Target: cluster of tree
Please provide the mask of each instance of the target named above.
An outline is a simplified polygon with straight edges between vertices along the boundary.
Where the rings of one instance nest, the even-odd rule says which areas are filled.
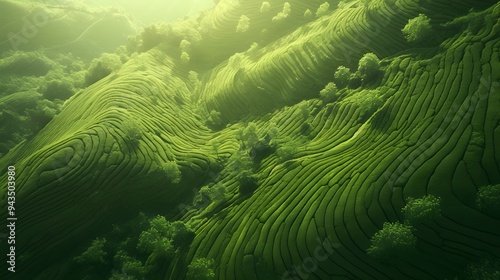
[[[439,216],[441,212],[440,199],[430,195],[417,199],[410,198],[407,204],[402,210],[404,217],[404,223],[395,222],[393,223],[384,223],[383,228],[372,236],[371,241],[371,245],[367,250],[368,255],[381,262],[388,263],[396,263],[401,260],[409,260],[417,251],[417,239],[414,233],[423,225],[430,222],[434,219]]]
[[[341,65],[336,70],[334,74],[333,81],[328,83],[320,92],[320,99],[322,99],[324,103],[329,103],[334,102],[339,99],[339,89],[343,89],[347,87],[353,88],[357,88],[363,83],[367,84],[377,79],[381,73],[380,66],[380,59],[373,53],[367,53],[359,60],[357,72],[352,73],[349,68]]]
[[[160,215],[150,218],[141,213],[134,219],[120,226],[115,226],[113,231],[105,237],[95,239],[81,254],[73,259],[76,265],[76,274],[89,279],[133,279],[137,280],[150,279],[152,273],[158,269],[161,264],[169,263],[174,255],[179,253],[187,248],[194,238],[194,233],[181,221],[170,222]]]
[[[476,207],[481,211],[486,214],[496,218],[500,218],[500,184],[495,185],[488,185],[480,187],[477,194],[476,199]]]
[[[250,27],[250,18],[244,15],[242,15],[239,20],[238,24],[236,28],[236,32],[240,32],[242,33],[247,31]]]
[[[410,19],[402,30],[402,32],[407,41],[411,43],[418,43],[423,42],[428,39],[431,34],[432,36],[432,27],[430,23],[430,18],[424,14],[420,14],[417,17]]]
[[[282,11],[277,14],[277,15],[272,18],[272,21],[275,22],[281,21],[285,19],[290,15],[291,11],[291,6],[289,2],[285,2],[283,6],[283,7]]]
[[[98,58],[92,60],[85,75],[85,79],[84,86],[89,86],[93,84],[102,79],[110,74],[114,71],[118,70],[122,66],[124,62],[121,57],[117,54],[104,53]]]
[[[212,259],[200,258],[195,258],[188,266],[188,270],[186,276],[186,280],[211,280],[215,279],[215,274],[213,270],[214,261]]]
[[[22,51],[10,51],[4,53],[0,59],[0,137],[3,141],[0,145],[0,156],[8,152],[12,147],[37,133],[61,111],[63,103],[77,91],[83,87],[84,76],[86,64],[80,59],[68,54],[48,55],[43,51],[26,52]]]

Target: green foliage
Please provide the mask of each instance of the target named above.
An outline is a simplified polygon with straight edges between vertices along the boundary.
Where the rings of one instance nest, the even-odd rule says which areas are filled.
[[[430,19],[424,14],[419,14],[419,16],[415,18],[409,20],[408,22],[402,30],[402,32],[408,42],[420,42],[426,39],[432,32],[432,28],[430,23]]]
[[[242,68],[243,67],[243,63],[244,55],[241,53],[237,53],[235,54],[229,58],[228,65],[231,69],[238,70]]]
[[[343,88],[347,86],[352,75],[350,69],[344,66],[339,66],[334,74],[334,80],[337,86],[341,88]]]
[[[240,174],[245,171],[251,170],[253,165],[253,161],[248,152],[242,150],[238,150],[229,158],[227,168],[228,172],[232,173],[232,174],[238,176],[236,175]]]
[[[4,58],[0,59],[0,76],[43,76],[47,74],[49,70],[53,67],[55,63],[44,55],[42,52],[30,52],[16,51],[4,54]]]
[[[489,185],[480,187],[477,194],[476,201],[476,205],[478,209],[487,214],[496,217],[500,218],[500,184],[495,185]]]
[[[178,184],[181,180],[181,172],[178,165],[175,161],[168,161],[164,163],[163,163],[161,168],[166,175],[168,180],[172,183],[174,184]]]
[[[190,59],[190,57],[188,53],[186,52],[182,52],[180,58],[182,63],[186,64],[189,63]]]
[[[212,201],[212,202],[217,203],[221,202],[225,200],[225,196],[226,190],[222,184],[218,183],[210,187],[206,186],[202,187],[199,192],[202,198],[207,197]]]
[[[197,17],[189,17],[177,22],[171,26],[170,30],[167,30],[167,37],[182,38],[189,41],[193,44],[198,44],[202,40],[202,36],[200,32],[200,25],[196,18]]]
[[[147,230],[142,232],[139,237],[139,241],[136,247],[141,251],[150,254],[154,253],[160,256],[170,256],[173,252],[174,249],[173,244],[169,230],[169,222],[162,216],[158,216],[150,220],[150,228]]]
[[[371,245],[367,250],[368,255],[382,262],[390,262],[411,257],[416,251],[416,237],[413,235],[411,226],[405,225],[398,223],[389,223],[385,222],[383,228],[372,236],[371,241]]]
[[[192,84],[196,85],[200,83],[200,81],[198,77],[198,73],[194,71],[189,71],[188,79]]]
[[[36,102],[36,107],[32,109],[26,109],[25,112],[27,116],[27,119],[30,123],[35,125],[35,131],[39,131],[49,123],[61,110],[61,103],[57,102],[52,102],[46,99],[41,99]]]
[[[252,172],[247,170],[240,173],[238,177],[239,187],[239,193],[242,195],[249,195],[251,194],[257,189],[258,185],[259,178],[257,174],[253,174]]]
[[[141,37],[141,41],[140,45],[138,49],[139,52],[145,52],[157,46],[161,43],[167,40],[167,38],[172,37],[168,35],[172,34],[172,28],[168,25],[156,26],[158,25],[152,25],[144,28],[140,36]]]
[[[270,6],[269,2],[262,2],[260,9],[261,14],[262,13],[265,13],[269,11],[270,10]]]
[[[367,80],[377,75],[380,69],[380,59],[373,53],[367,53],[359,60],[358,67],[358,72],[362,79]]]
[[[333,102],[337,99],[337,95],[338,89],[335,83],[333,82],[331,82],[327,84],[324,89],[320,91],[320,97],[324,102],[329,103]]]
[[[133,279],[135,280],[139,279],[143,279],[147,271],[142,262],[135,258],[131,257],[123,250],[119,250],[115,255],[114,259],[115,265],[119,268],[119,272],[115,271],[112,275],[110,279],[117,280]]]
[[[90,246],[79,256],[75,257],[74,260],[75,261],[80,264],[91,265],[99,264],[103,264],[107,255],[108,254],[104,251],[104,247],[106,243],[107,242],[105,238],[99,239],[99,238],[94,240]]]
[[[211,280],[215,279],[215,274],[212,268],[214,263],[212,259],[200,258],[195,258],[188,266],[188,272],[187,270],[186,280]]]
[[[328,10],[329,10],[330,4],[327,2],[325,2],[319,6],[316,12],[316,17],[320,17],[327,14]]]
[[[242,15],[239,20],[236,30],[236,32],[241,32],[241,33],[245,32],[249,29],[250,25],[250,18],[244,15]]]
[[[46,99],[42,99],[42,95],[32,91],[22,92],[12,94],[4,98],[0,98],[0,140],[0,157],[21,141],[28,139],[45,127],[61,110],[62,104],[61,100],[50,101]]]
[[[171,223],[170,224],[168,231],[169,235],[173,240],[173,245],[176,247],[180,247],[189,246],[194,238],[195,234],[184,222],[180,221],[175,221]]]
[[[291,11],[291,6],[289,2],[285,2],[283,6],[283,10],[277,14],[277,15],[272,18],[272,21],[275,22],[281,21],[285,19],[290,15]]]
[[[221,116],[222,116],[221,113],[215,110],[211,110],[209,115],[207,119],[207,125],[215,129],[219,129],[224,127],[224,123]]]
[[[310,115],[310,111],[309,106],[307,103],[308,102],[303,102],[298,105],[298,110],[297,114],[303,121],[307,121]]]
[[[65,100],[69,98],[73,95],[74,91],[73,85],[72,84],[69,80],[65,79],[61,79],[59,80],[53,80],[49,82],[43,90],[42,93],[44,98],[51,100],[59,99],[61,100]]]
[[[465,279],[470,280],[496,280],[500,279],[500,259],[482,259],[482,260],[469,264],[465,269]]]
[[[298,141],[292,141],[290,138],[289,140],[284,142],[276,151],[277,161],[278,163],[282,163],[291,159],[294,158],[299,149],[300,145]]]
[[[245,128],[239,130],[237,136],[237,140],[241,141],[241,148],[243,149],[255,147],[259,141],[259,137],[257,133],[257,127],[255,123],[251,122],[250,121]]]
[[[103,53],[99,58],[93,59],[87,72],[85,75],[85,79],[84,86],[88,86],[98,81],[112,73],[114,71],[118,69],[122,66],[122,62],[119,56],[115,54]]]
[[[127,121],[122,122],[121,129],[124,132],[125,138],[133,147],[137,147],[139,144],[139,142],[142,138],[142,132],[140,128],[139,123],[135,121],[132,117],[129,117]]]
[[[370,3],[371,5],[372,0],[361,0],[361,2],[365,7],[369,7]]]
[[[180,44],[180,48],[183,52],[187,52],[191,50],[191,46],[192,46],[191,42],[188,41],[188,40],[182,39],[184,40],[181,40]]]
[[[440,203],[440,199],[431,195],[427,195],[422,198],[416,199],[410,198],[406,206],[402,209],[405,219],[405,224],[407,224],[416,227],[435,218],[439,216],[441,211]]]

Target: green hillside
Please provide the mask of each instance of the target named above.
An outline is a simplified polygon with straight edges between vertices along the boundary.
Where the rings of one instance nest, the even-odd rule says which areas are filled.
[[[0,220],[8,222],[8,166],[15,166],[16,273],[9,272],[7,263],[2,262],[1,279],[444,279],[500,279],[500,268],[500,5],[497,1],[447,0],[280,1],[222,0],[213,9],[175,23],[149,26],[113,54],[106,54],[93,61],[57,56],[54,50],[41,48],[43,36],[31,43],[33,48],[0,59],[0,104],[3,135],[17,133],[16,138],[2,139],[0,190]],[[52,80],[68,79],[65,86],[51,87],[49,77],[40,88],[28,87],[60,68]],[[39,67],[28,74],[22,63]],[[2,240],[2,254],[10,250]],[[68,61],[80,63],[74,69]],[[61,88],[73,89],[66,95]],[[25,123],[40,120],[35,126]]]

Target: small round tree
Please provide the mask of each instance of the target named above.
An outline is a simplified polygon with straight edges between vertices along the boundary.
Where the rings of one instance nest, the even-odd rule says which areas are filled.
[[[350,70],[350,69],[344,66],[339,66],[334,74],[334,78],[335,82],[338,87],[342,88],[346,87],[349,83],[352,74]]]
[[[268,2],[262,2],[260,9],[261,14],[262,13],[265,13],[269,11],[270,9],[270,3]]]
[[[148,254],[156,254],[160,256],[168,256],[173,253],[174,248],[172,242],[170,231],[170,225],[168,221],[162,216],[158,215],[158,216],[150,220],[150,228],[147,230],[142,232],[139,237],[137,248],[141,251]]]
[[[420,42],[427,38],[432,32],[432,28],[430,22],[430,18],[423,14],[418,14],[420,15],[408,21],[408,22],[402,30],[402,32],[408,42]]]
[[[337,99],[337,95],[338,89],[335,83],[331,82],[327,84],[324,89],[320,91],[320,97],[324,102],[329,103],[333,102]]]
[[[241,33],[245,32],[249,29],[250,25],[250,18],[244,15],[242,15],[239,20],[236,30],[236,32],[241,32]]]
[[[187,280],[210,280],[215,279],[215,274],[212,268],[213,264],[213,260],[204,258],[196,258],[188,265],[188,269],[186,277]]]
[[[402,223],[390,223],[386,222],[381,230],[376,233],[371,239],[371,245],[367,250],[367,254],[379,261],[384,262],[392,262],[410,257],[416,252],[416,237],[413,235],[411,226],[400,224]]]
[[[431,195],[427,195],[422,198],[416,199],[410,198],[406,206],[402,209],[405,219],[405,224],[411,225],[416,227],[426,222],[431,220],[440,215],[441,210],[440,205],[440,199]]]
[[[373,53],[367,53],[359,60],[358,67],[358,72],[361,77],[363,80],[367,80],[372,78],[378,74],[380,67],[380,59]]]

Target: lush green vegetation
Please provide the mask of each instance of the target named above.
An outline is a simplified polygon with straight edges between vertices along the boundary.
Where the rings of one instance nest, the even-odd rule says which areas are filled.
[[[411,227],[400,223],[384,223],[383,228],[371,238],[371,245],[367,250],[368,255],[382,262],[397,262],[410,259],[415,255],[416,251],[417,238],[413,235]]]

